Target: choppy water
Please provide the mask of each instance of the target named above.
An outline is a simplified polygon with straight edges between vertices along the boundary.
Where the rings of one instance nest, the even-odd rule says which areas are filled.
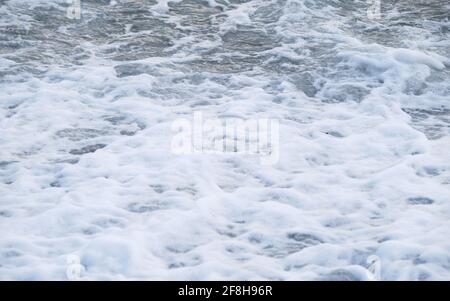
[[[450,279],[450,151],[450,4],[446,1],[382,1],[381,19],[368,19],[366,1],[322,0],[191,0],[81,1],[81,20],[67,18],[68,3],[61,0],[0,0],[0,279],[66,279],[67,255],[78,255],[84,268],[82,279],[202,279],[367,280],[367,258],[374,253],[382,260],[381,278],[391,280],[419,280]],[[280,162],[273,166],[261,166],[257,159],[228,155],[175,156],[170,152],[171,123],[179,117],[189,117],[196,110],[212,116],[250,119],[267,117],[281,120]]]

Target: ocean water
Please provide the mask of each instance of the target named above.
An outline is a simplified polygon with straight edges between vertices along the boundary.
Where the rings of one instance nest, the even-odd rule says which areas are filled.
[[[82,280],[367,280],[450,280],[450,2],[441,0],[419,1],[381,0],[381,15],[369,17],[370,0],[137,0],[131,1],[81,0],[80,19],[67,17],[71,4],[63,0],[0,0],[0,280],[64,280],[73,275]],[[256,157],[231,154],[176,155],[171,151],[172,123],[179,118],[190,118],[195,111],[217,118],[276,119],[280,124],[279,162],[263,166]],[[368,260],[372,255],[379,261],[375,275]]]

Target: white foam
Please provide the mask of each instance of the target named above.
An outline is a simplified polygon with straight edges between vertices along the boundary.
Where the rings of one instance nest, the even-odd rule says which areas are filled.
[[[39,59],[26,67],[43,68],[46,73],[25,73],[12,58],[30,59],[26,48],[0,55],[0,90],[0,280],[64,280],[74,262],[68,264],[67,258],[79,258],[80,280],[344,280],[373,280],[367,260],[375,254],[381,263],[381,280],[449,280],[450,243],[448,239],[450,203],[450,136],[444,119],[440,137],[433,140],[414,118],[425,118],[426,111],[440,109],[433,118],[447,119],[450,92],[445,42],[418,36],[414,47],[379,44],[350,30],[353,19],[333,7],[293,0],[278,8],[276,1],[249,1],[243,4],[213,1],[202,3],[209,9],[221,7],[209,24],[180,25],[190,16],[171,16],[170,4],[176,5],[182,1],[160,0],[148,9],[170,36],[172,28],[179,38],[162,52],[128,62],[112,55],[137,35],[131,28],[78,45],[89,57],[76,64],[59,64],[56,52],[54,63],[39,66]],[[280,162],[271,166],[263,166],[255,156],[197,154],[180,156],[171,153],[172,122],[179,118],[190,118],[197,109],[210,117],[251,119],[274,118],[280,120]],[[9,12],[1,24],[37,25],[13,8],[19,1],[10,1],[0,10]],[[245,37],[222,38],[227,34],[242,30],[277,36],[261,46]],[[156,47],[151,39],[159,33],[151,29],[142,37],[149,44],[138,44],[125,51],[129,58],[144,47]],[[62,22],[61,35],[87,23],[85,18],[78,23]],[[230,45],[238,38],[245,44],[248,52]],[[259,59],[253,68],[245,69],[251,59]],[[417,110],[415,117],[405,113],[405,108]],[[271,24],[254,20],[271,17]],[[114,6],[106,5],[105,12],[114,12]]]

